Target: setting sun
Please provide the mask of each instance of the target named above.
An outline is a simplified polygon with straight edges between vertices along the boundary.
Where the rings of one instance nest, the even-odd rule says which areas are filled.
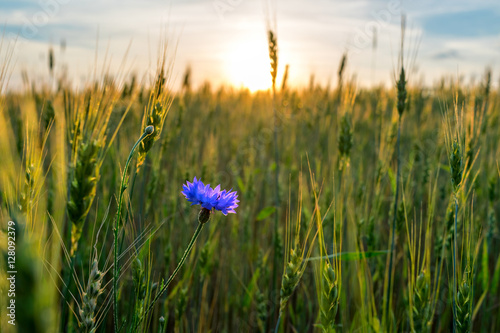
[[[231,46],[231,50],[228,54],[227,61],[228,66],[227,70],[229,79],[231,84],[237,87],[243,86],[253,92],[259,90],[264,90],[269,89],[271,85],[270,66],[270,61],[267,52],[265,41],[255,39],[235,41]]]

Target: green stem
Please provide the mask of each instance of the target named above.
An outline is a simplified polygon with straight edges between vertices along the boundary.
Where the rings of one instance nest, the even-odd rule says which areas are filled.
[[[63,269],[63,277],[64,281],[63,292],[63,297],[61,301],[62,311],[61,319],[60,324],[60,332],[64,333],[68,331],[68,310],[70,305],[65,304],[69,298],[69,293],[71,285],[71,280],[72,282],[71,275],[74,268],[76,252],[70,258],[69,269]],[[63,266],[66,267],[68,266]]]
[[[396,188],[395,199],[393,209],[393,216],[391,236],[390,258],[389,263],[388,282],[386,296],[385,316],[386,322],[386,326],[388,323],[389,309],[391,294],[392,273],[393,265],[393,261],[395,246],[396,220],[397,216],[398,200],[399,193],[400,163],[400,142],[401,120],[401,116],[399,116],[398,121],[397,149],[397,167],[396,184]]]
[[[183,255],[172,274],[170,276],[167,281],[156,295],[147,310],[144,316],[145,319],[153,309],[155,304],[166,290],[170,284],[177,274],[180,269],[183,265],[193,247],[203,227],[204,223],[199,223]]]
[[[126,180],[127,172],[130,162],[132,159],[134,152],[137,147],[146,137],[154,132],[154,128],[152,126],[148,126],[137,142],[135,143],[130,152],[123,171],[118,202],[117,214],[115,219],[114,232],[114,254],[113,277],[113,303],[114,331],[116,332],[118,329],[118,296],[117,292],[118,286],[118,280],[120,272],[118,265],[118,230],[121,226],[121,211],[123,199],[123,195],[127,187],[128,180]]]
[[[453,298],[453,318],[454,316],[453,325],[453,332],[456,332],[456,322],[457,318],[456,301],[456,293],[457,289],[456,282],[456,262],[457,240],[457,226],[458,204],[458,200],[455,192],[455,206],[454,227],[454,236],[453,257],[453,294],[452,292]]]
[[[132,196],[134,192],[135,182],[137,174],[137,170],[136,172],[134,172],[132,179],[132,183],[130,187],[130,192],[128,204],[128,209],[127,209],[124,221],[125,221],[126,224],[129,218],[129,213],[132,209],[131,204]],[[121,253],[123,247],[124,239],[124,234],[122,234],[120,238],[119,245],[120,243],[119,247],[118,252]]]
[[[274,235],[273,244],[274,248],[273,259],[273,271],[272,286],[271,290],[275,290],[277,274],[278,258],[277,248],[279,240],[278,234],[279,230],[279,208],[280,204],[279,191],[279,159],[278,142],[277,127],[278,117],[276,107],[276,94],[275,87],[274,83],[272,87],[273,105],[273,116],[274,120],[273,133],[274,148],[275,170],[274,180],[275,184],[275,203],[276,211],[274,215]]]
[[[123,223],[127,223],[131,209],[132,201],[131,201],[133,193],[134,193],[135,184],[138,172],[138,170],[135,170],[134,174],[133,172],[132,180],[130,188],[130,192],[128,205],[128,209],[127,209],[124,221],[126,221]],[[133,221],[133,216],[132,219]],[[121,248],[120,249],[121,251]]]
[[[280,313],[277,320],[276,326],[274,332],[274,333],[278,333],[279,328],[281,319],[281,311]]]
[[[69,293],[71,285],[71,276],[74,266],[74,257],[76,253],[75,253],[70,257],[69,270],[67,272],[67,266],[63,266],[61,274],[63,276],[64,282],[62,294],[61,307],[62,314],[60,320],[60,332],[65,333],[68,331],[68,318],[69,306],[67,306],[66,301],[69,297]],[[68,244],[71,248],[71,236],[72,222],[70,221],[66,208],[66,214],[64,214],[64,224],[66,227],[65,239],[64,244]],[[68,181],[66,188],[66,203],[68,203],[70,199],[71,182]],[[73,168],[70,168],[70,174],[68,179],[72,179],[74,176],[74,172]],[[71,151],[72,156],[74,156],[75,147],[72,147]],[[73,145],[75,145],[77,140],[75,138],[73,141]],[[68,163],[72,164],[74,162],[70,159]]]

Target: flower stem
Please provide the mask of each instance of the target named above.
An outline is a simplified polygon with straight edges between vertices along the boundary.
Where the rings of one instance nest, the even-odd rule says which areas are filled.
[[[171,282],[175,277],[187,258],[193,247],[203,227],[204,223],[199,223],[186,249],[177,266],[166,282],[162,287],[153,300],[145,313],[144,318],[153,310],[155,304],[166,290]]]
[[[123,225],[120,223],[121,219],[121,211],[123,200],[123,194],[126,190],[128,181],[127,178],[127,171],[135,150],[140,143],[149,135],[153,133],[154,129],[152,126],[147,126],[144,132],[132,148],[130,152],[123,171],[119,195],[117,211],[114,227],[114,254],[113,277],[113,303],[114,331],[117,332],[118,328],[118,296],[117,292],[118,286],[118,280],[120,272],[118,265],[118,229]]]

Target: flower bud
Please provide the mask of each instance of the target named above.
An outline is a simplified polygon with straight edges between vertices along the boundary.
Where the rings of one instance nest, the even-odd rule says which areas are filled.
[[[148,135],[151,135],[154,131],[154,126],[150,125],[151,126],[147,126],[145,129],[145,133]]]
[[[199,213],[198,218],[199,223],[202,224],[203,224],[209,221],[210,217],[210,210],[205,208],[202,208]]]

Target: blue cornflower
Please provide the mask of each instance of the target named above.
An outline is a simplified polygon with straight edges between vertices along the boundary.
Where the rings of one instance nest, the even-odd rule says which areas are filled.
[[[192,205],[200,204],[204,208],[210,211],[213,209],[221,211],[225,216],[229,213],[236,213],[234,209],[237,207],[239,202],[237,192],[234,191],[220,190],[220,185],[212,189],[209,184],[206,185],[195,177],[192,183],[188,181],[183,186],[183,191],[181,192]]]
[[[215,209],[221,211],[225,216],[229,213],[236,213],[234,209],[239,206],[238,205],[239,200],[237,200],[238,197],[237,192],[229,190],[229,191],[224,190],[221,192],[219,192],[219,195],[214,207]]]

